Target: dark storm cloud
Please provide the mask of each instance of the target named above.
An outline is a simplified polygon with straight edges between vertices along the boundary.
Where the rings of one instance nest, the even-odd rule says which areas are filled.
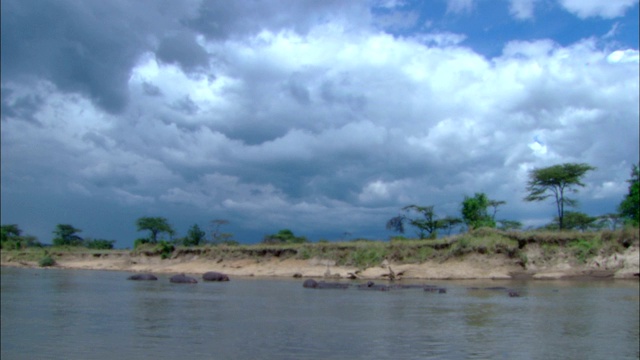
[[[2,104],[0,112],[2,121],[8,121],[9,119],[16,120],[23,120],[38,124],[39,124],[38,120],[34,116],[34,115],[44,103],[44,99],[40,96],[31,94],[27,94],[23,96],[13,96],[15,95],[13,90],[8,88],[2,88],[1,92],[2,94]]]
[[[335,21],[340,18],[350,21],[355,28],[359,25],[368,23],[370,16],[365,3],[356,1],[325,0],[327,1],[297,0],[267,1],[263,0],[232,1],[205,0],[201,4],[198,10],[198,14],[195,18],[185,21],[185,24],[211,39],[243,38],[244,36],[256,34],[263,30],[276,32],[280,30],[291,30],[301,34],[306,34],[311,27],[324,22]]]
[[[55,0],[29,1],[3,0],[2,5],[2,67],[3,81],[32,81],[38,78],[46,79],[54,83],[60,90],[85,94],[104,109],[112,113],[122,112],[128,102],[128,82],[131,69],[135,64],[140,54],[152,48],[153,32],[159,29],[169,30],[173,24],[168,16],[181,16],[181,10],[170,14],[163,14],[160,7],[166,4],[162,2],[146,1]]]
[[[158,59],[167,63],[174,63],[178,64],[187,72],[203,69],[208,66],[209,57],[207,53],[197,42],[193,33],[188,33],[182,32],[178,34],[165,37],[161,42],[156,52]]]

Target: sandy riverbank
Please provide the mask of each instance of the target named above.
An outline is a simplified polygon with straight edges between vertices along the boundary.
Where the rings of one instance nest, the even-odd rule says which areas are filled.
[[[530,246],[526,253],[528,260],[526,264],[502,254],[483,255],[479,254],[471,254],[442,261],[429,261],[413,264],[390,263],[386,260],[377,265],[362,269],[348,266],[337,266],[334,260],[314,258],[304,260],[293,258],[267,257],[261,258],[227,259],[213,259],[198,255],[186,254],[167,259],[124,251],[105,251],[101,253],[79,253],[59,254],[55,256],[56,268],[106,270],[129,272],[172,273],[183,273],[198,276],[209,271],[217,271],[239,277],[290,277],[346,279],[350,278],[367,279],[388,279],[391,275],[398,279],[533,279],[542,280],[576,278],[598,278],[637,279],[640,272],[640,253],[635,245],[624,252],[605,257],[597,256],[582,264],[569,257],[558,256],[554,259],[544,259],[536,247]],[[25,261],[5,253],[1,256],[0,266],[38,267],[37,261]]]

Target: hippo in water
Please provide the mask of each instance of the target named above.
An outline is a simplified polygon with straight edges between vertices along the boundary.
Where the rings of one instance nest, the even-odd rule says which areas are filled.
[[[362,284],[358,286],[358,289],[363,290],[388,291],[389,291],[390,287],[386,285],[380,285],[376,284],[372,281],[368,281],[367,283]]]
[[[152,274],[136,274],[126,278],[129,280],[138,280],[142,281],[153,280],[158,280],[157,277]]]
[[[349,286],[349,284],[339,283],[333,283],[323,282],[325,281],[318,282],[312,279],[308,279],[304,281],[303,286],[304,288],[325,289],[347,289]]]
[[[202,277],[204,281],[212,281],[221,282],[228,281],[230,280],[228,276],[228,275],[222,273],[216,272],[205,272]]]
[[[193,283],[193,284],[197,283],[197,280],[194,278],[187,276],[184,274],[179,274],[171,277],[170,280],[171,283]]]

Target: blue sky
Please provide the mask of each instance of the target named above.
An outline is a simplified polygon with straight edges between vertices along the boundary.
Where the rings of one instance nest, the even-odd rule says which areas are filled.
[[[639,141],[638,0],[563,0],[303,1],[47,1],[30,2],[5,0],[2,5],[1,224],[14,224],[48,244],[56,224],[67,223],[83,230],[81,236],[116,240],[120,248],[147,234],[136,232],[135,221],[140,216],[165,216],[182,237],[193,223],[208,231],[211,219],[228,219],[227,228],[241,243],[258,243],[263,236],[287,228],[312,240],[351,237],[388,239],[385,223],[408,204],[433,205],[440,216],[458,216],[463,198],[483,191],[492,199],[506,201],[497,218],[522,221],[527,228],[545,225],[555,216],[553,203],[524,203],[527,176],[532,169],[568,162],[586,162],[598,168],[585,177],[586,186],[576,195],[582,211],[592,215],[614,212],[625,194],[632,164],[638,163]]]

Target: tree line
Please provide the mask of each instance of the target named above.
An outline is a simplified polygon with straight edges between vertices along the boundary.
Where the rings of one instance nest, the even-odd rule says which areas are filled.
[[[550,224],[545,225],[543,229],[562,230],[568,229],[593,230],[609,227],[614,229],[621,224],[639,226],[640,208],[640,174],[638,165],[633,165],[629,185],[628,192],[618,207],[618,212],[593,217],[580,212],[566,210],[578,206],[578,201],[568,196],[578,192],[578,187],[585,187],[582,178],[596,168],[587,164],[565,163],[544,168],[534,169],[530,172],[526,188],[528,194],[523,200],[530,202],[552,199],[557,215]],[[473,197],[465,196],[461,204],[460,217],[445,216],[441,217],[437,216],[434,206],[409,205],[402,208],[402,213],[387,220],[386,228],[404,234],[407,226],[415,227],[419,239],[436,238],[440,230],[449,235],[455,227],[465,227],[469,230],[482,227],[509,229],[520,229],[523,225],[516,220],[496,219],[498,208],[507,202],[491,199],[484,193],[476,193]],[[210,236],[196,224],[191,226],[184,237],[175,237],[176,232],[165,217],[139,217],[135,223],[137,230],[147,232],[147,236],[135,240],[134,247],[144,244],[159,244],[168,250],[174,245],[187,246],[200,246],[208,243],[215,244],[238,245],[231,233],[221,231],[222,227],[229,224],[228,220],[218,219],[210,221]],[[54,228],[52,246],[80,246],[92,249],[113,249],[115,240],[84,238],[78,234],[83,231],[69,224],[59,224]],[[33,236],[24,234],[17,224],[9,224],[0,226],[0,249],[16,249],[44,246]],[[266,244],[293,243],[309,242],[304,236],[296,236],[290,229],[283,229],[276,233],[264,236],[262,242]]]
[[[584,187],[582,180],[586,173],[597,168],[587,164],[566,163],[543,168],[533,169],[530,173],[526,188],[528,194],[523,200],[530,202],[544,201],[550,198],[555,206],[557,215],[552,222],[542,227],[548,230],[596,230],[608,227],[615,229],[621,224],[627,224],[638,227],[640,212],[640,177],[638,165],[633,165],[628,192],[618,207],[618,212],[595,216],[590,216],[582,212],[566,210],[578,206],[577,200],[569,197],[569,194],[578,192],[578,187]],[[465,226],[470,230],[481,227],[498,228],[506,230],[522,228],[522,223],[514,220],[496,219],[498,207],[507,203],[503,201],[490,199],[485,193],[477,193],[472,197],[466,196],[461,204],[461,217],[446,216],[440,219],[436,214],[433,205],[429,206],[409,205],[402,208],[402,213],[388,220],[386,228],[404,234],[406,225],[414,227],[419,238],[437,238],[439,229],[446,230],[449,235],[452,228],[458,226]]]

